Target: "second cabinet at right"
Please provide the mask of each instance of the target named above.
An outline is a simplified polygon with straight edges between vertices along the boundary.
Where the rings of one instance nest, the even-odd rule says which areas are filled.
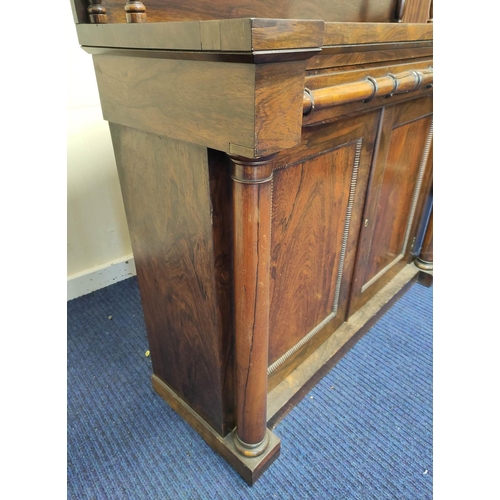
[[[381,121],[377,146],[375,150],[367,194],[353,277],[348,315],[350,316],[361,307],[405,266],[412,260],[411,252],[423,208],[423,195],[432,181],[432,96],[416,99],[384,108]]]

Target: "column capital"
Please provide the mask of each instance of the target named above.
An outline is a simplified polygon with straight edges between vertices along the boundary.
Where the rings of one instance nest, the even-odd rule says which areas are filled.
[[[233,164],[231,179],[236,182],[246,184],[263,184],[271,181],[273,177],[272,162],[275,156],[275,155],[268,156],[254,159],[235,156],[229,156]]]

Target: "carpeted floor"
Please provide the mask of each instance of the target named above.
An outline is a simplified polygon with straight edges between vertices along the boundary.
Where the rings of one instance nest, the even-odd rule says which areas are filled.
[[[151,388],[152,363],[145,353],[148,348],[136,277],[68,302],[68,366],[67,433],[68,499],[225,499],[331,499],[416,500],[432,498],[432,359],[433,289],[415,284],[274,430],[282,441],[281,455],[253,487],[249,487]]]

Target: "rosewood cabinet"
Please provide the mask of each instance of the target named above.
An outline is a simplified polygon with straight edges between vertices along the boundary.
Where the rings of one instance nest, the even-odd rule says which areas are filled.
[[[146,5],[138,1],[73,0],[74,13],[80,44],[93,58],[104,117],[109,123],[135,260],[153,366],[153,388],[219,453],[252,485],[278,455],[281,443],[271,429],[286,413],[418,276],[412,245],[423,224],[426,198],[432,186],[432,26],[427,2],[403,2],[385,0],[379,2],[308,0],[297,2],[222,2],[150,0]]]

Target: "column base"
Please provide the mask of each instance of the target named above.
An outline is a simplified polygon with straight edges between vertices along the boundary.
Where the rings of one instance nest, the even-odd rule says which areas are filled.
[[[266,433],[264,439],[259,443],[253,445],[246,443],[241,440],[236,432],[234,432],[234,439],[236,448],[240,453],[246,457],[256,457],[262,455],[265,451],[270,441],[270,431],[266,428]]]
[[[418,258],[414,261],[415,266],[424,271],[433,271],[433,262],[429,262]]]
[[[267,429],[267,445],[265,449],[260,455],[253,457],[243,456],[240,451],[236,446],[237,437],[235,428],[224,440],[227,449],[233,454],[230,459],[224,457],[249,485],[253,485],[262,474],[274,461],[280,455],[280,439],[271,431]]]
[[[273,462],[280,455],[280,439],[271,431],[267,431],[265,440],[268,439],[267,445],[262,453],[258,456],[253,457],[243,456],[235,444],[236,434],[236,430],[234,430],[224,437],[220,436],[210,425],[180,398],[160,379],[156,375],[152,375],[152,381],[154,390],[193,428],[194,428],[210,447],[225,459],[251,487],[263,473]]]

